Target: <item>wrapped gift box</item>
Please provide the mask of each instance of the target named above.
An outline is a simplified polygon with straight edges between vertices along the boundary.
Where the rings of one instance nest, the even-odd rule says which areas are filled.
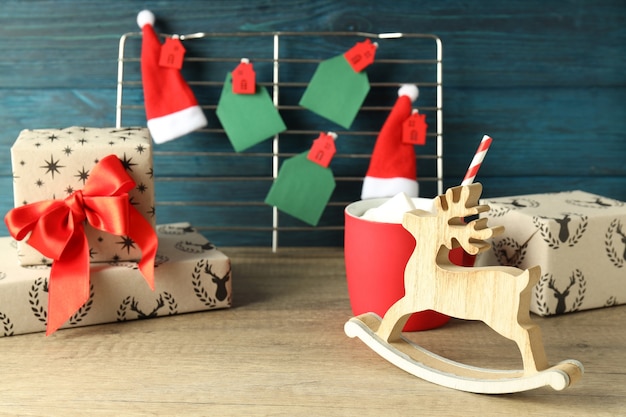
[[[488,199],[480,201],[490,206],[490,211],[481,215],[488,218],[489,226],[504,225],[505,233],[493,238],[491,250],[480,256],[476,265],[508,265],[524,269],[537,265],[541,267],[542,275],[532,294],[531,311],[539,315],[546,316],[615,305],[626,302],[626,217],[626,206],[623,202],[581,191],[528,195]]]
[[[71,127],[64,129],[52,129],[22,130],[11,149],[12,166],[14,181],[14,201],[15,207],[40,201],[65,198],[83,187],[94,165],[106,155],[116,154],[134,181],[137,187],[129,193],[131,204],[154,226],[155,225],[152,144],[148,130],[143,128],[98,128]],[[91,261],[96,262],[116,260],[138,260],[141,256],[141,252],[133,243],[124,237],[111,235],[87,226],[86,231],[91,251]],[[45,264],[51,262],[25,242],[18,242],[18,254],[21,265]]]
[[[150,290],[134,262],[99,263],[91,265],[91,277],[90,298],[70,319],[62,328],[76,327],[102,323],[157,317],[196,311],[226,308],[231,306],[232,288],[230,261],[228,257],[186,223],[178,223],[157,226],[159,245],[155,271],[155,291]],[[16,242],[8,237],[0,238],[0,336],[9,336],[46,330],[47,304],[47,287],[50,267],[42,265],[32,266],[19,266],[16,255]]]

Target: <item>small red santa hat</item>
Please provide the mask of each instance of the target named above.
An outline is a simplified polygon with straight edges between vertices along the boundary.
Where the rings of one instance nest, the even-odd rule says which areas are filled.
[[[416,86],[407,84],[400,87],[398,91],[398,97],[379,134],[374,147],[369,167],[363,182],[361,198],[365,199],[387,197],[392,197],[401,192],[406,193],[408,197],[418,197],[418,191],[416,157],[414,145],[403,142],[402,135],[403,122],[412,114],[412,102],[416,100],[419,92]]]
[[[137,23],[142,30],[141,68],[147,124],[148,128],[155,143],[163,143],[192,132],[207,125],[207,120],[192,91],[182,76],[179,69],[161,66],[159,62],[162,45],[153,27],[155,20],[154,14],[148,10],[143,10],[137,14]]]

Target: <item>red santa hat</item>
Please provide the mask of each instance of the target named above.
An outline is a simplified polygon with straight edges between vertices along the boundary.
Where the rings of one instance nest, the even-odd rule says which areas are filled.
[[[418,190],[416,160],[414,145],[402,142],[402,132],[403,122],[412,114],[412,102],[418,98],[418,88],[414,85],[402,85],[398,91],[398,97],[380,132],[375,144],[369,167],[363,182],[361,199],[392,197],[401,192],[405,193],[410,197],[418,197]]]
[[[141,68],[147,125],[155,144],[163,143],[184,135],[207,125],[207,120],[192,91],[182,76],[179,69],[161,66],[159,62],[162,45],[153,27],[155,20],[154,14],[148,10],[142,10],[137,16],[137,23],[142,30],[143,35],[141,57]]]

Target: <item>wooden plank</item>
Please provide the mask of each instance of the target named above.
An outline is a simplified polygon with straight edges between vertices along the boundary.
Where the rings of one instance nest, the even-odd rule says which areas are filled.
[[[488,133],[494,137],[494,144],[480,172],[481,176],[500,177],[534,175],[586,175],[593,177],[626,175],[626,167],[622,161],[626,153],[626,143],[621,136],[626,129],[626,120],[616,111],[606,112],[601,109],[619,109],[626,88],[609,89],[563,90],[559,89],[548,91],[525,89],[500,91],[480,90],[447,89],[444,119],[444,169],[447,178],[462,177],[482,133]],[[10,106],[2,107],[3,114],[11,115],[0,128],[0,142],[5,151],[0,153],[0,166],[9,166],[8,149],[22,128],[65,127],[79,120],[83,125],[103,126],[112,125],[114,90],[47,90],[36,95],[24,90],[0,91],[0,104],[10,102]],[[241,175],[268,175],[268,160],[245,155],[238,161],[242,169],[228,173],[231,159],[219,156],[212,159],[201,156],[188,155],[189,152],[232,152],[232,148],[223,134],[193,134],[192,136],[154,148],[156,152],[157,175],[174,176]],[[372,149],[375,137],[345,135],[337,142],[339,155],[364,155]],[[333,162],[338,176],[363,176],[367,168],[367,158],[338,158]],[[280,150],[288,153],[303,152],[312,142],[312,138],[299,136],[291,138],[287,135]],[[271,143],[266,142],[250,150],[250,154],[271,152]],[[143,121],[138,117],[129,120],[128,125],[138,125]],[[465,108],[470,108],[475,118],[469,120]],[[434,140],[429,139],[429,146],[434,146]],[[186,168],[184,172],[179,169],[183,163]],[[415,150],[419,154],[423,151],[419,147]]]
[[[623,100],[626,90],[623,86],[610,89],[590,87],[583,89],[545,89],[525,88],[498,90],[481,90],[447,89],[445,96],[445,140],[446,176],[462,177],[483,133],[489,134],[494,140],[480,172],[480,176],[568,175],[597,177],[626,174],[626,165],[622,162],[626,154],[626,143],[623,139],[623,133],[626,129],[626,118],[622,116],[624,107]],[[467,107],[476,120],[468,120],[463,114]],[[464,157],[468,161],[458,166]]]
[[[396,31],[436,33],[444,42],[444,172],[446,187],[458,184],[483,133],[489,133],[495,141],[477,179],[485,185],[485,197],[580,189],[626,201],[626,168],[622,162],[626,156],[624,105],[626,57],[624,20],[626,8],[621,0],[583,1],[546,13],[544,2],[533,0],[516,5],[490,0],[472,6],[456,1],[416,6],[408,0],[381,6],[314,0],[305,4],[289,0],[278,5],[256,5],[235,1],[217,7],[195,0],[182,9],[173,2],[162,2],[156,10],[159,31],[185,33],[208,28],[213,31],[338,30],[380,32]],[[135,19],[137,5],[127,2],[111,7],[93,2],[61,0],[54,3],[7,1],[0,10],[0,68],[0,183],[5,185],[0,207],[8,210],[11,201],[9,148],[22,128],[64,127],[77,124],[97,127],[114,125],[117,43],[120,33],[137,30]],[[232,148],[224,134],[211,131],[194,134],[156,148],[155,171],[165,220],[186,215],[206,226],[199,200],[210,188],[214,199],[230,193],[245,203],[261,201],[269,183],[256,189],[247,185],[236,186],[229,180],[206,184],[205,179],[216,177],[270,177],[270,166],[262,156],[232,156]],[[359,135],[358,129],[378,129],[387,111],[361,111],[351,132],[339,132],[338,153],[332,165],[339,183],[331,201],[338,203],[359,199],[360,179],[364,175],[375,136]],[[231,48],[220,48],[221,42],[188,43],[189,55],[231,55],[234,60],[246,53],[268,59],[272,52],[265,42],[245,38]],[[281,52],[321,59],[339,53],[345,39],[304,38],[281,43]],[[282,109],[289,128],[311,127],[311,132],[332,129],[329,123],[305,111]],[[184,71],[192,83],[199,78],[222,81],[227,67],[210,64],[186,64]],[[380,56],[386,58],[422,57],[432,55],[424,48],[403,48],[400,43],[381,41]],[[125,91],[125,99],[139,108],[125,112],[125,125],[145,124],[140,85]],[[220,87],[193,86],[205,105],[211,129],[220,128],[214,110]],[[283,157],[306,150],[314,138],[307,135],[284,135],[280,140]],[[365,104],[387,109],[394,100],[393,90],[374,87]],[[281,73],[282,80],[295,81],[312,71],[315,65],[305,64]],[[432,71],[415,70],[394,72],[394,77],[432,81]],[[281,90],[281,103],[296,104],[303,87]],[[430,176],[434,161],[418,160],[418,176]],[[331,209],[322,222],[327,225],[342,225],[342,216]],[[372,81],[385,81],[386,71],[374,65],[371,71]],[[271,152],[270,142],[251,148],[250,154]],[[434,196],[434,183],[423,181],[424,196]],[[130,78],[138,81],[138,61],[129,64]],[[266,83],[270,62],[259,63],[259,70]],[[433,87],[421,87],[423,100],[432,98]],[[426,149],[418,148],[417,153],[432,153],[434,141],[430,139]],[[227,213],[214,213],[226,225],[231,221]],[[128,48],[136,55],[140,47],[138,38]],[[340,236],[329,243],[340,244]],[[190,202],[189,207],[175,205]]]
[[[386,32],[390,31],[435,33],[442,37],[446,46],[446,81],[452,86],[569,86],[573,88],[588,84],[608,86],[622,83],[625,54],[623,21],[626,11],[620,0],[584,1],[568,7],[563,5],[552,13],[546,13],[544,2],[534,0],[518,4],[506,4],[493,0],[466,7],[460,2],[415,6],[411,1],[398,1],[381,8],[338,2],[330,4],[317,0],[303,4],[294,1],[282,2],[278,5],[252,7],[246,2],[232,2],[219,8],[195,0],[182,9],[173,2],[162,2],[154,11],[159,19],[159,29],[172,33],[185,33],[210,29],[217,32],[292,30],[337,30]],[[116,38],[122,33],[138,30],[135,21],[137,5],[129,1],[113,8],[91,2],[63,0],[51,5],[44,2],[5,2],[0,13],[0,36],[11,41],[0,44],[4,64],[0,69],[0,87],[17,86],[44,88],[50,85],[74,87],[106,86],[115,67],[113,60],[116,56]],[[93,23],[95,15],[99,23]],[[79,68],[81,76],[75,76]]]

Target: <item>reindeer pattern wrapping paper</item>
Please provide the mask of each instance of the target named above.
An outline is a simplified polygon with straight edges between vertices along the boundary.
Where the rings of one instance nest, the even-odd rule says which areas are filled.
[[[531,311],[542,316],[554,315],[626,303],[626,203],[581,191],[568,191],[557,193],[539,194],[485,199],[480,202],[490,205],[491,210],[481,215],[487,218],[490,225],[504,225],[505,233],[491,240],[492,248],[477,259],[476,265],[509,265],[525,269],[539,264],[542,271],[540,281],[533,289],[531,305]]]
[[[46,200],[63,199],[83,188],[90,175],[92,169],[98,161],[111,154],[117,155],[128,173],[136,183],[135,188],[129,192],[130,202],[151,225],[155,226],[152,141],[147,129],[136,127],[114,128],[75,127],[60,129],[29,129],[21,131],[11,150],[15,207]],[[141,251],[128,236],[115,236],[95,229],[87,225],[85,231],[89,241],[91,261],[100,262],[115,260],[138,260],[141,256]],[[34,265],[51,263],[49,259],[45,259],[39,252],[23,241],[18,243],[19,260],[22,265]]]
[[[155,267],[155,292],[151,291],[145,283],[134,262],[97,263],[91,265],[91,283],[89,299],[70,319],[62,328],[78,327],[95,324],[158,317],[190,312],[231,307],[232,285],[230,262],[229,258],[195,230],[189,223],[176,223],[157,226],[159,246]],[[0,336],[6,336],[45,331],[47,312],[47,286],[50,269],[49,265],[21,266],[17,262],[16,243],[12,238],[0,238]]]

